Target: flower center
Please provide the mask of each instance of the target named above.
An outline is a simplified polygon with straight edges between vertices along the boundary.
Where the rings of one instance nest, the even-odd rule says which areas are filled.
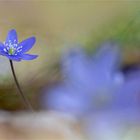
[[[10,55],[14,55],[16,50],[14,47],[10,47],[12,48],[9,48],[8,53]]]
[[[16,55],[22,51],[22,46],[18,46],[18,44],[16,43],[11,43],[11,41],[7,42],[9,43],[4,43],[5,47],[3,50],[5,50],[3,51],[9,54],[7,55]]]

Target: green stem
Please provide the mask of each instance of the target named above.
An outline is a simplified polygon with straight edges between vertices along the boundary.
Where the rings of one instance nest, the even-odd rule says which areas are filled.
[[[21,88],[17,79],[14,68],[12,60],[8,60],[10,61],[10,64],[12,72],[14,79],[16,85],[19,92],[19,94],[22,100],[25,105],[29,110],[33,111],[32,105],[30,103],[26,97],[21,89]]]

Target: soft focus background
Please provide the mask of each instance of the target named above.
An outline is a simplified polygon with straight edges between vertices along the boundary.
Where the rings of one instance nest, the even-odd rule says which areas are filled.
[[[0,2],[0,40],[2,43],[5,39],[7,34],[10,29],[16,29],[20,41],[31,36],[35,36],[37,40],[35,46],[30,50],[31,54],[36,54],[40,56],[36,59],[31,61],[14,62],[16,73],[22,88],[24,92],[30,101],[34,108],[38,111],[42,110],[41,104],[43,91],[49,89],[55,85],[61,83],[63,76],[61,68],[61,59],[66,49],[77,46],[82,46],[89,55],[93,53],[95,49],[103,42],[110,40],[115,40],[122,48],[123,59],[122,60],[122,66],[130,64],[140,64],[140,1],[138,0],[4,0]],[[47,139],[54,140],[61,136],[59,139],[81,140],[88,136],[89,140],[94,140],[93,138],[100,140],[140,140],[139,132],[140,128],[139,120],[140,112],[133,112],[134,107],[130,112],[123,113],[123,110],[112,110],[112,112],[98,112],[97,114],[93,114],[81,119],[80,122],[73,118],[64,115],[59,112],[55,114],[46,112],[45,114],[40,113],[36,114],[28,114],[21,113],[12,115],[9,113],[25,109],[19,96],[18,96],[16,88],[10,68],[8,59],[6,57],[0,56],[0,110],[7,111],[9,112],[7,113],[0,112],[0,139],[8,139],[13,138],[14,140],[18,139]],[[83,132],[86,132],[84,136]]]

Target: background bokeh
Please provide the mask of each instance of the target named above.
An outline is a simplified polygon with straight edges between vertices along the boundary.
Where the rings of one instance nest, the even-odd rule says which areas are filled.
[[[47,0],[28,0],[5,0],[0,2],[0,41],[4,41],[8,31],[13,28],[17,30],[19,41],[31,36],[35,36],[37,40],[36,44],[30,52],[34,54],[38,54],[39,56],[36,60],[30,61],[15,62],[15,67],[18,78],[24,91],[36,109],[40,109],[39,104],[39,98],[41,94],[41,90],[45,87],[49,87],[61,79],[60,59],[62,54],[64,50],[76,44],[79,44],[85,48],[87,52],[92,53],[97,46],[106,40],[115,40],[119,42],[123,48],[124,58],[124,63],[135,63],[139,62],[140,56],[139,50],[140,36],[140,15],[139,17],[140,9],[140,1],[122,0],[121,1],[115,0]],[[8,59],[1,56],[0,59],[0,109],[16,110],[24,108],[21,101],[17,94],[16,88],[11,73]]]

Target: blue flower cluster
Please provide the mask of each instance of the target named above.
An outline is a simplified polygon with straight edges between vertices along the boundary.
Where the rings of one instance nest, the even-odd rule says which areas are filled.
[[[130,71],[126,74],[122,71],[121,67],[122,63],[121,54],[120,48],[114,43],[106,42],[98,48],[97,52],[93,55],[89,56],[85,54],[81,48],[75,48],[63,56],[62,63],[62,69],[64,76],[64,80],[60,84],[48,91],[45,91],[43,98],[43,107],[48,109],[60,111],[71,114],[76,116],[80,116],[94,111],[107,110],[127,109],[132,108],[138,108],[139,104],[140,86],[139,87],[140,79],[140,68],[136,73],[134,69],[134,71]]]
[[[32,60],[38,57],[37,56],[37,55],[24,54],[32,48],[35,43],[36,40],[35,37],[31,37],[27,39],[22,41],[23,42],[18,43],[18,40],[16,30],[12,29],[13,30],[10,30],[8,34],[5,42],[3,43],[0,42],[0,54],[7,57],[11,60],[17,61],[24,60]]]

